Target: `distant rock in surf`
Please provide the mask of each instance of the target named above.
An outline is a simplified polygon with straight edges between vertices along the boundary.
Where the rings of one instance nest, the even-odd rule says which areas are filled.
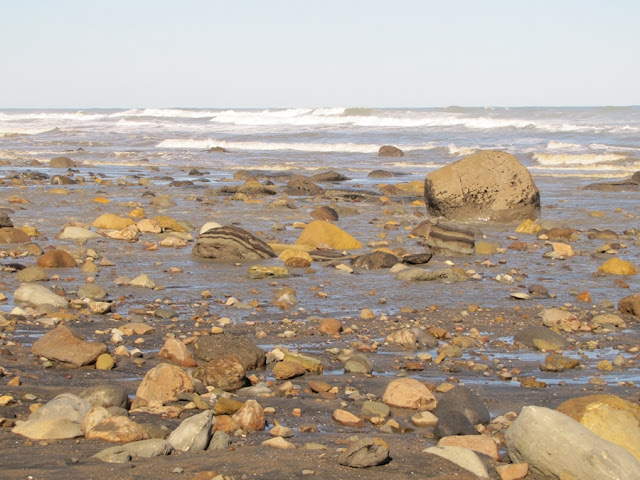
[[[380,147],[378,152],[378,156],[391,157],[402,157],[404,156],[404,152],[400,149],[394,146],[389,145],[385,145]]]

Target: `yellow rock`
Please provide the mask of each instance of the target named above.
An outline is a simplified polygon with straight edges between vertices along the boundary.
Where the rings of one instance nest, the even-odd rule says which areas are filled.
[[[36,237],[40,236],[40,232],[38,232],[36,228],[28,225],[23,225],[25,226],[20,227],[20,229],[31,237]]]
[[[291,244],[269,243],[269,246],[273,249],[276,254],[280,254],[287,250],[291,249],[300,251],[307,252],[315,250],[313,247],[306,245]]]
[[[177,232],[187,232],[187,229],[181,224],[174,219],[170,217],[166,216],[157,216],[152,219],[156,220],[164,230],[171,230]]]
[[[492,255],[497,253],[500,246],[497,242],[493,242],[489,241],[480,240],[475,242],[475,254],[480,255]]]
[[[59,195],[68,195],[70,192],[64,189],[60,188],[54,188],[49,191],[50,194]]]
[[[595,210],[594,211],[590,211],[589,214],[590,217],[605,217],[607,212]]]
[[[543,228],[534,221],[530,219],[525,219],[516,229],[516,233],[535,234],[539,232]]]
[[[110,203],[110,200],[104,197],[96,197],[92,200],[97,203],[106,204]]]
[[[129,212],[128,216],[132,218],[144,218],[145,216],[145,212],[143,208],[135,208],[135,209],[130,212]]]
[[[601,265],[598,269],[598,273],[604,273],[620,275],[636,275],[638,271],[636,266],[630,262],[615,257],[608,260]]]
[[[96,228],[121,230],[135,223],[131,218],[120,217],[114,214],[108,213],[100,216],[93,222],[92,227]]]
[[[279,258],[282,261],[289,267],[309,267],[312,261],[312,257],[306,251],[298,249],[290,248],[280,253]]]
[[[96,363],[96,369],[101,370],[109,370],[113,369],[115,365],[115,361],[111,355],[107,353],[103,353],[97,358]]]
[[[405,184],[397,184],[396,186],[402,190],[412,193],[416,195],[422,195],[424,192],[424,181],[412,181]]]
[[[602,438],[628,449],[640,462],[640,406],[616,396],[607,394],[598,394],[570,399],[558,406],[557,410],[569,416]]]
[[[352,236],[338,227],[328,222],[320,220],[316,220],[307,225],[296,242],[296,244],[306,245],[317,248],[322,246],[338,250],[349,250],[362,248],[362,244]]]
[[[420,200],[416,200],[411,203],[412,206],[420,207],[418,206],[424,206],[426,205],[425,201]]]

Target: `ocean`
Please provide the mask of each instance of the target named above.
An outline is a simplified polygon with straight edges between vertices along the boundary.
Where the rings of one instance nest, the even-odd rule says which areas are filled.
[[[152,165],[178,165],[214,168],[221,170],[248,169],[312,170],[339,169],[356,177],[373,169],[383,168],[410,174],[421,175],[479,149],[500,149],[514,154],[537,176],[560,176],[586,178],[625,178],[640,168],[640,107],[504,108],[472,108],[450,107],[419,109],[322,108],[273,109],[172,109],[0,110],[0,142],[2,158],[12,160],[47,159],[70,150],[84,149],[82,155],[93,164],[110,165],[136,165],[143,157]],[[379,147],[386,144],[398,146],[407,154],[401,158],[381,158],[375,155]],[[237,155],[207,155],[204,151],[217,145]]]

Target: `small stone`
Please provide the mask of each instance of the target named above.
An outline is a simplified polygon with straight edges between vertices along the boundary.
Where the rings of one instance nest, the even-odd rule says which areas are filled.
[[[111,355],[107,353],[104,353],[99,356],[96,361],[96,370],[112,370],[115,366],[115,361]]]
[[[341,454],[338,459],[338,464],[356,468],[364,468],[381,465],[389,462],[389,445],[380,438],[365,438],[351,443],[348,447],[346,451]]]
[[[278,449],[295,449],[296,447],[295,445],[286,440],[282,437],[275,437],[268,440],[263,441],[260,445]]]
[[[363,423],[362,419],[351,413],[345,410],[340,409],[336,409],[332,415],[333,420],[340,424],[345,426],[356,427],[363,427]]]

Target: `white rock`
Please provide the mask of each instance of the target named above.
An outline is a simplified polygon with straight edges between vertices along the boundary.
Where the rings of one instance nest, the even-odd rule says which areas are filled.
[[[20,302],[36,306],[47,304],[57,307],[68,308],[69,303],[66,299],[56,294],[47,288],[43,286],[35,284],[25,283],[20,286],[14,293],[14,300]]]
[[[459,446],[434,446],[424,450],[424,452],[436,455],[446,459],[459,466],[469,471],[480,478],[490,478],[487,469],[476,453],[467,448]]]
[[[205,450],[211,438],[211,428],[214,422],[213,413],[210,409],[199,414],[184,420],[170,435],[168,440],[174,449],[182,451],[192,451]]]
[[[219,227],[223,226],[216,222],[207,222],[202,226],[200,230],[200,234],[202,234],[211,229],[216,228],[221,228]]]

